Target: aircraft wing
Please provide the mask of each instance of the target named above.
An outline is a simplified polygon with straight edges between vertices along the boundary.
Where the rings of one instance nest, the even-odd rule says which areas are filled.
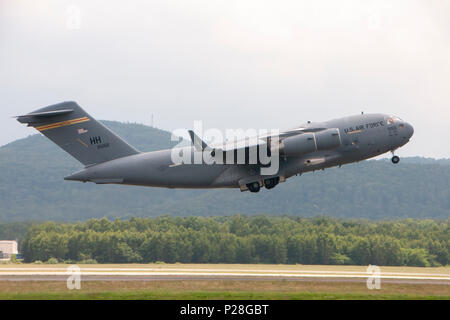
[[[296,128],[288,130],[282,132],[277,136],[282,140],[288,137],[297,135],[305,133],[313,133],[325,130],[328,128],[318,127],[314,127],[306,128],[302,127],[300,128]],[[262,139],[272,138],[275,136],[271,135],[266,135],[268,136],[261,136]]]
[[[209,145],[191,130],[188,131],[192,141],[194,148],[198,151],[203,151],[208,150],[212,152],[218,151],[225,152],[238,151],[238,150],[270,146],[272,140],[278,138],[279,142],[285,138],[301,134],[317,132],[328,129],[321,127],[314,127],[306,128],[302,127],[281,132],[279,135],[266,135],[262,136],[248,137],[244,139],[239,140],[216,145]]]
[[[226,152],[248,148],[267,145],[267,137],[262,138],[258,137],[252,137],[231,142],[227,142],[222,144],[213,145],[209,145],[191,130],[188,130],[191,140],[192,144],[197,151],[203,151],[207,150],[212,151],[216,150]]]

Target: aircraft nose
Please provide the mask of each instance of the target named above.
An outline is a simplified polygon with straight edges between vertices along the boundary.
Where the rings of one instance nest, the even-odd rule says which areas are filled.
[[[414,129],[412,125],[408,123],[405,123],[405,126],[408,133],[409,138],[411,138],[412,137],[414,133]]]

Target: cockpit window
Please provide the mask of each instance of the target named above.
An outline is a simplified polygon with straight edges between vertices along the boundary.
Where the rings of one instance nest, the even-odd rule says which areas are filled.
[[[400,118],[393,116],[391,117],[390,117],[386,119],[386,123],[389,125],[390,124],[392,124],[402,121]]]

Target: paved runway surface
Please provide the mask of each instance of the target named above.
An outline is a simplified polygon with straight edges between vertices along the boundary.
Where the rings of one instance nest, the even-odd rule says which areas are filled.
[[[131,268],[117,267],[99,267],[79,266],[81,276],[83,281],[162,281],[211,280],[254,281],[291,281],[366,282],[369,276],[377,276],[361,271],[342,270],[340,267],[335,270],[309,270],[281,269],[242,269],[231,267],[227,269],[209,268],[166,268],[162,267],[156,268],[135,267]],[[66,267],[34,266],[8,267],[0,267],[0,281],[66,281],[68,276],[75,274]],[[381,272],[379,276],[385,283],[426,284],[450,285],[450,274],[444,273],[409,272]]]
[[[229,281],[292,281],[315,282],[366,282],[368,279],[354,278],[295,278],[273,277],[229,277],[205,276],[201,277],[195,276],[82,276],[82,281],[137,281],[141,282],[148,281],[220,281],[226,280]],[[55,275],[51,276],[0,276],[0,281],[67,281],[68,276],[62,276]],[[414,284],[418,285],[423,284],[442,285],[446,285],[450,286],[450,281],[434,280],[422,280],[400,279],[383,279],[383,283],[406,284]]]

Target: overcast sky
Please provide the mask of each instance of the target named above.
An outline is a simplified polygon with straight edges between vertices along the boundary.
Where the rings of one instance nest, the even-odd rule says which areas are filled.
[[[288,0],[265,1],[261,0],[197,0],[123,1],[101,0],[70,1],[60,0],[0,0],[0,145],[34,133],[11,118],[57,102],[75,100],[95,118],[150,124],[152,113],[156,126],[163,129],[192,128],[194,120],[203,120],[206,127],[224,128],[290,128],[308,120],[323,121],[364,111],[395,114],[415,126],[415,134],[411,142],[399,151],[398,155],[436,157],[450,157],[450,1],[410,0],[382,1]]]

